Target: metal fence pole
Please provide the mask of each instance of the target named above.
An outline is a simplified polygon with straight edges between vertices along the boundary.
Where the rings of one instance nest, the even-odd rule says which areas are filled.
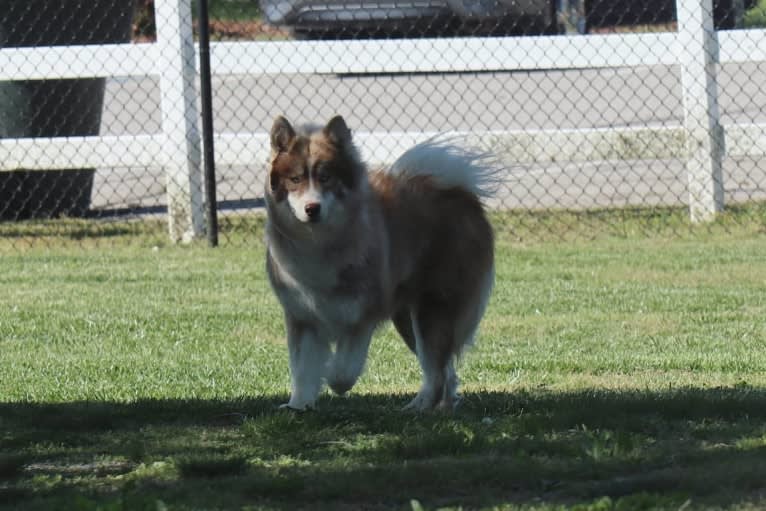
[[[205,196],[205,207],[208,244],[212,247],[218,246],[218,231],[215,164],[213,135],[214,136],[212,104],[209,35],[209,27],[208,4],[207,0],[197,0],[198,4],[200,71],[201,104],[202,114],[202,132]]]
[[[680,47],[680,56],[684,113],[688,155],[686,165],[688,178],[689,206],[692,222],[711,220],[724,208],[724,190],[722,174],[722,160],[724,149],[724,135],[720,122],[717,80],[715,66],[718,60],[718,39],[714,28],[712,0],[677,0],[678,24],[678,40]]]
[[[164,164],[166,175],[169,231],[172,241],[190,241],[201,236],[204,231],[204,213],[200,171],[200,140],[198,126],[196,79],[196,64],[191,11],[191,0],[156,0],[155,5],[158,44],[162,114],[162,129],[165,139]]]

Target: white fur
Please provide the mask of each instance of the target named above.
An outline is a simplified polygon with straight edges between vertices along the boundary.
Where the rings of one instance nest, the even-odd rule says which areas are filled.
[[[274,255],[272,262],[279,271],[280,278],[286,286],[284,291],[278,292],[284,306],[296,319],[312,323],[318,322],[324,326],[324,333],[335,339],[339,335],[326,327],[334,325],[341,327],[358,323],[363,313],[363,305],[356,297],[327,299],[322,293],[318,293],[314,290],[332,288],[336,282],[336,276],[334,272],[328,270],[326,263],[307,257],[300,258],[283,256],[276,246],[269,247]]]
[[[457,143],[458,137],[436,136],[409,149],[396,160],[389,170],[391,174],[406,176],[428,176],[444,187],[460,186],[480,197],[488,197],[494,194],[501,182],[500,172],[502,168],[492,153],[473,150]]]
[[[312,330],[306,329],[296,332],[292,332],[288,328],[288,339],[292,389],[289,401],[285,406],[297,410],[306,410],[314,407],[321,388],[322,368],[329,355],[329,345]]]
[[[473,315],[464,322],[468,325],[468,331],[465,335],[462,346],[469,346],[473,344],[479,324],[488,304],[494,286],[495,276],[494,264],[485,275],[482,284],[480,296],[473,311]]]
[[[410,403],[403,409],[410,409],[420,411],[430,408],[436,399],[436,394],[439,390],[438,376],[438,370],[432,366],[425,350],[425,342],[414,310],[410,309],[410,316],[412,331],[415,338],[415,349],[418,360],[421,367],[423,381],[420,390]]]
[[[459,381],[455,368],[455,359],[453,358],[448,364],[443,396],[438,406],[441,408],[448,410],[452,410],[457,404],[459,400],[457,389],[458,389]]]

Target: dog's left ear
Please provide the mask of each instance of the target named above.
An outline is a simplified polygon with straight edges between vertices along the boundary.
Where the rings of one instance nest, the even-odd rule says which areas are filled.
[[[338,115],[331,119],[323,130],[324,134],[335,144],[340,146],[344,146],[351,143],[351,132],[347,126],[342,116]]]
[[[283,116],[278,116],[274,122],[270,134],[270,139],[272,151],[276,153],[281,152],[286,152],[291,141],[292,141],[296,134],[289,122]]]

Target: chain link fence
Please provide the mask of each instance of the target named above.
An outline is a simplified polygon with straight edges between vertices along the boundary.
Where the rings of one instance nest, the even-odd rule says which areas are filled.
[[[437,133],[458,133],[496,153],[506,169],[504,185],[488,203],[498,227],[518,238],[582,237],[630,222],[639,229],[688,229],[694,220],[728,217],[731,229],[742,223],[766,225],[766,0],[568,0],[424,1],[210,0],[213,117],[221,243],[236,244],[261,240],[262,195],[271,121],[280,113],[296,124],[323,123],[336,114],[343,114],[370,166],[387,165],[409,146]],[[204,230],[197,64],[192,42],[196,16],[189,0],[62,0],[4,0],[0,16],[0,235],[19,248],[68,237],[88,247],[126,236],[137,242],[202,237]]]

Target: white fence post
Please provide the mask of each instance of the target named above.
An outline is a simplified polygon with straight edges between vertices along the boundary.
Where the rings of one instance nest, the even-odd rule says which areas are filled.
[[[196,64],[191,11],[191,0],[156,0],[155,5],[162,113],[162,130],[165,138],[163,163],[166,174],[169,231],[172,241],[189,241],[204,234],[204,213],[200,163],[201,155],[196,98]]]
[[[690,216],[693,222],[710,220],[723,208],[724,192],[722,173],[722,162],[724,135],[720,123],[716,72],[715,65],[718,60],[718,46],[717,35],[714,28],[712,0],[677,0],[678,30],[685,126],[687,137],[688,156],[686,165],[688,178]]]

